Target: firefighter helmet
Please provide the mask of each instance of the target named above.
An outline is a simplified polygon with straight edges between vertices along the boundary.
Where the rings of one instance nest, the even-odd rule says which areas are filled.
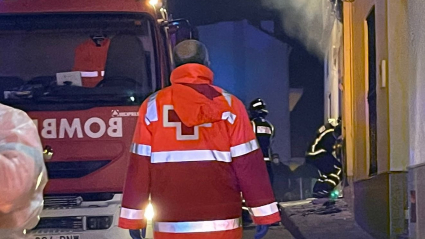
[[[256,99],[250,103],[249,111],[253,117],[260,116],[266,116],[268,113],[267,106],[266,108],[266,104],[263,99],[258,98]]]
[[[341,127],[341,117],[336,118],[338,119],[331,118],[333,119],[328,119],[329,124],[335,129],[334,132],[335,137],[338,138],[341,134],[342,133],[341,130],[342,130]]]

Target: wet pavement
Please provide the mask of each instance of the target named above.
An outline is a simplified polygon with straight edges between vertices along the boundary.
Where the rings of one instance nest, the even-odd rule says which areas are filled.
[[[290,233],[290,232],[286,230],[283,226],[279,226],[275,227],[271,227],[268,232],[266,236],[262,239],[294,239]],[[243,239],[254,239],[255,232],[255,228],[252,228],[248,229],[244,229]]]
[[[309,199],[310,200],[294,201],[295,202],[280,203],[283,209],[282,218],[286,218],[290,223],[292,228],[287,227],[293,232],[297,239],[374,239],[370,235],[365,232],[358,226],[348,205],[343,199],[339,199],[330,204],[328,199],[317,200]]]
[[[312,199],[307,199],[298,201],[284,202],[279,203],[282,209],[281,215],[283,224],[276,226],[270,228],[268,234],[262,239],[374,239],[361,229],[356,223],[349,206],[344,199],[339,199],[329,204],[327,199],[316,200]],[[255,225],[244,229],[243,239],[254,239],[255,233]],[[153,238],[149,232],[147,238]]]

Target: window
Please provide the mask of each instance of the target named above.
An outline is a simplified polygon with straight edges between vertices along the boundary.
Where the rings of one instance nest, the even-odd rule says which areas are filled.
[[[73,110],[101,106],[137,105],[160,85],[160,78],[158,69],[156,65],[158,60],[153,37],[152,23],[141,14],[46,14],[42,15],[20,15],[0,17],[0,44],[4,46],[0,54],[0,102],[27,110]],[[70,72],[77,73],[64,76]]]
[[[376,47],[375,14],[375,8],[373,8],[368,16],[366,20],[367,29],[365,30],[366,36],[366,63],[367,61],[366,71],[367,108],[368,131],[367,133],[368,135],[367,139],[368,143],[367,146],[368,150],[369,166],[369,175],[371,176],[376,175],[378,171],[377,154],[377,95],[376,88],[377,90],[376,63]]]

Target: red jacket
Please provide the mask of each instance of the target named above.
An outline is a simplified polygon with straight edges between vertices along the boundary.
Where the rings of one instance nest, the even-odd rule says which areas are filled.
[[[139,229],[146,226],[146,221],[143,216],[150,194],[155,213],[154,232],[155,239],[237,239],[242,238],[241,219],[241,193],[252,213],[254,222],[258,224],[269,224],[279,221],[280,217],[269,180],[265,164],[244,106],[238,99],[221,89],[212,85],[213,74],[207,67],[197,64],[186,64],[175,69],[171,76],[172,85],[152,95],[142,105],[139,112],[139,119],[136,127],[129,168],[125,185],[119,226],[128,229]]]
[[[110,40],[106,38],[102,41],[100,46],[96,46],[95,42],[91,39],[89,39],[80,44],[75,50],[75,55],[73,71],[81,71],[82,83],[83,87],[94,87],[103,79],[108,50],[110,44]]]

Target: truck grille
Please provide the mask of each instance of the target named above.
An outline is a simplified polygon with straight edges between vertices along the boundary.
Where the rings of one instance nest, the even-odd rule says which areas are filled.
[[[32,230],[35,230],[40,231],[43,229],[66,229],[79,230],[83,230],[83,217],[59,217],[57,218],[41,218],[38,225]]]
[[[62,196],[56,197],[58,196],[52,197],[48,197],[47,195],[44,199],[44,207],[47,208],[54,208],[63,207],[67,208],[79,206],[83,202],[83,198],[79,196]]]

